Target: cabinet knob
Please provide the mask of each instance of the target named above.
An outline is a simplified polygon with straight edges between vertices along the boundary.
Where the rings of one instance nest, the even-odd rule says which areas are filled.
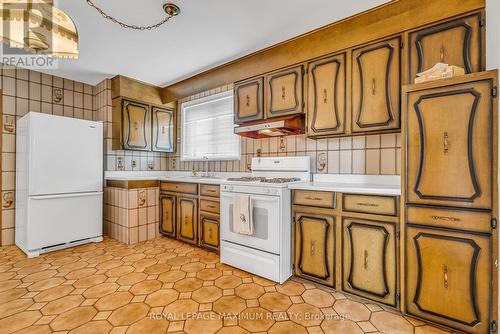
[[[444,265],[443,266],[444,277],[443,275],[444,282],[443,282],[444,284],[444,288],[447,289],[448,287],[448,268],[446,264]]]

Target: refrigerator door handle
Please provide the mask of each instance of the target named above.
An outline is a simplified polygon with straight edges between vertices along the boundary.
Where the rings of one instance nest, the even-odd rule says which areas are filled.
[[[91,192],[89,193],[69,193],[65,194],[49,195],[43,195],[31,196],[28,198],[35,200],[55,199],[60,198],[66,198],[81,197],[94,196],[102,194],[102,192]]]

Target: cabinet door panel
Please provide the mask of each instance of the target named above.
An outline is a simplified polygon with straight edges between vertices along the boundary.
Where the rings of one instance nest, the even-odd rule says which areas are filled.
[[[335,260],[334,236],[335,232],[335,218],[332,216],[295,212],[295,219],[296,224],[295,235],[295,258],[296,256],[295,267],[296,275],[324,284],[335,287],[335,268],[334,264]]]
[[[126,100],[122,100],[122,107],[123,145],[124,149],[149,151],[151,147],[149,139],[150,139],[150,132],[151,128],[149,124],[150,118],[149,107],[146,105]]]
[[[406,252],[407,256],[406,277],[407,283],[406,300],[408,313],[429,320],[466,332],[475,333],[489,333],[491,282],[490,237],[462,233],[446,232],[416,228],[411,227],[407,231]]]
[[[153,146],[153,151],[162,152],[174,152],[174,131],[175,127],[174,120],[174,110],[163,109],[155,107],[152,108],[153,126],[152,130],[153,134],[152,142]]]
[[[396,305],[396,282],[397,272],[396,268],[397,264],[396,253],[396,229],[395,225],[390,223],[378,222],[349,218],[343,220],[344,241],[343,252],[343,272],[344,290],[383,303],[394,306]]]
[[[285,116],[302,113],[303,111],[303,65],[270,74],[266,77],[267,87],[267,101],[266,118]]]
[[[177,207],[178,205],[178,217],[177,221],[178,225],[178,238],[183,241],[189,243],[193,244],[197,244],[197,229],[198,225],[197,204],[197,198],[179,197]]]
[[[236,84],[234,89],[235,93],[235,116],[234,114],[235,124],[239,124],[251,121],[260,120],[264,118],[263,105],[263,77],[258,77],[260,78],[253,79],[240,83]]]
[[[444,23],[413,32],[409,34],[410,42],[410,83],[413,83],[417,73],[427,70],[439,62],[462,67],[468,73],[481,71],[484,59],[482,44],[484,43],[481,22],[482,16],[480,12],[471,16]]]
[[[345,72],[345,53],[320,60],[312,62],[308,65],[309,70],[308,89],[308,135],[311,136],[341,134],[345,132],[346,85]]]
[[[160,222],[160,233],[167,236],[175,238],[176,236],[176,197],[173,195],[160,195],[160,215],[161,213]]]
[[[400,128],[400,100],[401,78],[401,58],[400,47],[401,43],[400,36],[392,39],[363,47],[353,51],[352,56],[352,129],[354,133],[395,129]]]
[[[463,207],[491,209],[492,155],[492,103],[491,92],[492,84],[488,79],[444,88],[411,92],[408,97],[408,180],[408,202]]]
[[[218,217],[201,214],[200,217],[200,243],[202,247],[206,248],[211,250],[218,251],[219,247],[219,219]]]

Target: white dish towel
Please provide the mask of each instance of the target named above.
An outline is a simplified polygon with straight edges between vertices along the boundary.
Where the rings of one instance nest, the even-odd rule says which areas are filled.
[[[253,224],[252,220],[250,196],[248,195],[237,195],[234,197],[233,208],[233,231],[240,234],[247,235],[253,235]]]

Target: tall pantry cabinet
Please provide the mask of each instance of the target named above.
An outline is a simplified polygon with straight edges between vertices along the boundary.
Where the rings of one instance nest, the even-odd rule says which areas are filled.
[[[405,174],[403,178],[405,198],[405,236],[404,240],[405,264],[405,311],[409,314],[464,332],[475,333],[487,333],[497,328],[497,277],[498,241],[497,154],[498,148],[497,71],[470,74],[452,79],[407,86],[404,93],[405,103],[404,124]]]

